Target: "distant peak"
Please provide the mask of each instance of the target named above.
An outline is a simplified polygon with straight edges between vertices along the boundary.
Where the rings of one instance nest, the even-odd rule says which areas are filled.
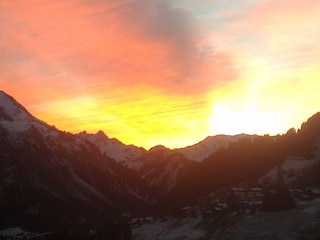
[[[95,135],[108,138],[106,134],[103,132],[105,131],[99,130]]]
[[[85,135],[98,137],[103,138],[108,138],[106,134],[101,130],[97,131],[99,132],[94,133],[90,133],[85,130],[82,131],[77,134],[81,135]]]
[[[163,150],[170,150],[168,148],[163,145],[157,145],[149,149],[149,152]]]

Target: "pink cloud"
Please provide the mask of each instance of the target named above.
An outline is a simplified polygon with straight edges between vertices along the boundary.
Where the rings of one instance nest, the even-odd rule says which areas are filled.
[[[2,47],[5,51],[4,61],[8,61],[5,65],[8,73],[5,78],[32,81],[46,81],[44,85],[50,88],[63,87],[81,89],[81,85],[87,88],[91,86],[113,85],[144,84],[182,93],[190,93],[207,89],[214,85],[215,81],[230,79],[233,73],[232,65],[225,65],[231,62],[228,55],[220,53],[203,57],[201,30],[197,29],[196,24],[188,13],[180,9],[173,9],[162,1],[136,0],[82,2],[76,1],[48,1],[34,0],[32,1],[16,1],[2,2],[0,8],[4,20],[0,24],[3,31]]]

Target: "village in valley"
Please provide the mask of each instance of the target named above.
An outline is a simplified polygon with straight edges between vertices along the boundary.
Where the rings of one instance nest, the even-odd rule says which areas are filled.
[[[223,187],[215,191],[208,195],[201,198],[196,202],[180,209],[177,214],[178,217],[199,217],[215,219],[230,214],[228,213],[245,214],[252,214],[261,211],[271,211],[287,209],[291,209],[295,207],[295,203],[302,201],[308,201],[320,197],[320,188],[304,187],[287,184],[293,179],[297,179],[301,173],[293,169],[283,170],[280,165],[277,170],[277,175],[271,179],[267,176],[257,180],[245,181],[235,186],[227,187]],[[142,217],[138,218],[131,218],[128,223],[132,225],[136,225],[151,222],[155,219],[152,217]]]
[[[183,207],[173,216],[162,217],[158,219],[152,217],[132,218],[129,222],[133,231],[134,239],[153,239],[151,238],[143,238],[141,234],[148,225],[157,228],[156,226],[162,226],[167,229],[159,231],[159,236],[169,234],[170,230],[177,232],[180,226],[182,230],[174,236],[179,236],[183,239],[207,239],[206,236],[211,233],[224,231],[232,226],[236,223],[250,216],[254,216],[265,213],[284,212],[294,209],[303,209],[310,203],[320,198],[320,188],[316,187],[309,187],[299,183],[299,181],[291,181],[299,178],[302,173],[293,169],[282,169],[280,165],[275,173],[272,177],[268,176],[252,181],[245,181],[235,186],[223,187],[206,196],[201,197],[197,202]],[[277,239],[275,231],[267,231],[257,235],[251,239]],[[310,228],[314,231],[320,227],[320,207],[315,214],[318,216],[316,221],[312,220],[310,224],[306,228]],[[178,225],[176,220],[172,220],[177,218],[181,222],[185,221],[184,225]],[[299,229],[299,235],[304,235],[305,229]],[[193,229],[190,236],[191,230],[187,231],[187,228]],[[185,233],[183,231],[189,232],[189,236]],[[192,235],[197,233],[198,230],[198,235]]]

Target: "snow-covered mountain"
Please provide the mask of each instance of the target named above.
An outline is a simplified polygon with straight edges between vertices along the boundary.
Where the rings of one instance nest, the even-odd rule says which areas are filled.
[[[70,162],[59,155],[62,152],[66,154],[77,158],[84,151],[99,151],[94,152],[99,161],[105,161],[104,164],[108,171],[107,175],[113,176],[115,181],[118,177],[123,178],[127,176],[122,176],[125,171],[129,171],[131,176],[135,176],[135,180],[146,187],[151,186],[153,193],[145,195],[140,192],[140,186],[127,186],[123,189],[117,184],[109,184],[114,189],[120,192],[118,194],[129,193],[138,198],[146,198],[142,201],[155,202],[154,196],[167,192],[174,187],[182,170],[190,161],[183,155],[177,151],[157,146],[147,151],[145,149],[131,145],[126,145],[116,139],[107,137],[102,131],[92,134],[84,132],[75,135],[61,131],[32,116],[26,109],[11,97],[4,92],[0,92],[0,128],[9,144],[15,148],[21,148],[26,147],[35,151],[41,146],[42,150],[48,152],[47,159],[42,160],[59,165],[63,164],[73,177],[74,180],[78,178],[77,183],[81,182],[75,170],[76,166],[72,166],[75,162]],[[87,192],[96,190],[83,182],[82,187],[88,187]],[[30,139],[31,143],[27,143]]]
[[[100,130],[95,134],[91,134],[84,131],[76,135],[81,139],[89,141],[99,148],[101,152],[125,166],[129,168],[139,170],[148,161],[145,159],[150,158],[150,153],[157,151],[162,151],[180,153],[188,160],[191,160],[195,162],[200,162],[218,150],[223,148],[226,149],[231,142],[236,142],[240,139],[247,138],[254,139],[254,135],[239,134],[234,136],[226,135],[209,136],[202,141],[193,145],[182,148],[175,149],[171,150],[165,147],[160,146],[156,146],[147,151],[143,148],[132,145],[127,145],[123,143],[117,139],[113,138],[109,138],[104,132]],[[146,153],[149,157],[144,156]]]
[[[86,140],[92,143],[99,149],[101,153],[115,160],[127,168],[135,170],[148,185],[156,189],[159,194],[160,195],[168,192],[175,187],[181,173],[185,168],[192,163],[187,159],[185,155],[176,150],[172,150],[160,145],[154,147],[147,151],[145,149],[137,147],[133,145],[126,145],[116,139],[109,139],[101,130],[95,134],[90,134],[83,132],[76,135],[81,139]]]
[[[214,153],[218,150],[223,148],[227,148],[228,147],[230,143],[238,141],[240,139],[245,138],[249,138],[253,139],[255,136],[251,135],[241,134],[233,136],[227,135],[225,135],[209,136],[202,141],[194,145],[189,146],[184,148],[176,149],[176,150],[184,155],[188,159],[196,162],[200,162]]]
[[[9,131],[14,132],[22,132],[28,130],[32,125],[40,129],[48,128],[48,125],[32,116],[26,109],[13,98],[2,91],[0,91],[0,121],[1,125]]]
[[[136,160],[140,157],[147,151],[142,148],[131,145],[126,145],[114,138],[109,138],[104,132],[100,130],[95,134],[91,134],[84,132],[79,133],[77,136],[82,139],[87,140],[94,144],[94,145],[98,147],[101,152],[102,153],[111,158],[112,158],[123,165],[129,168],[138,170],[143,166],[143,162]]]
[[[149,204],[157,201],[156,197],[160,197],[175,187],[184,169],[193,163],[177,150],[171,150],[162,146],[153,147],[149,151],[133,145],[126,145],[116,139],[109,138],[101,130],[95,134],[83,132],[75,135],[61,131],[32,116],[24,107],[4,92],[0,92],[0,131],[4,140],[3,146],[7,145],[11,147],[1,149],[3,153],[18,161],[23,161],[17,154],[19,151],[34,155],[35,167],[42,171],[41,167],[44,163],[52,173],[51,179],[58,178],[56,171],[68,172],[69,180],[74,198],[77,194],[81,200],[88,202],[91,194],[110,205],[114,203],[114,196],[129,198]],[[37,176],[37,181],[31,185],[40,185],[42,189],[53,194],[62,200],[67,197],[58,185],[56,190],[46,184],[41,178]],[[103,172],[106,184],[108,184],[108,193],[101,192],[96,185],[101,185],[94,178],[94,170],[89,168],[95,168],[99,172]],[[16,169],[16,164],[6,163],[7,171],[11,174],[8,169]],[[24,169],[26,175],[31,174],[29,169]],[[9,149],[18,149],[9,153]],[[25,162],[31,161],[26,157]],[[87,169],[81,169],[87,165]],[[79,172],[85,176],[80,176]]]
[[[154,190],[150,188],[136,172],[123,166],[112,158],[105,155],[93,144],[79,136],[61,131],[35,118],[22,106],[4,92],[0,92],[0,210],[3,214],[3,221],[8,221],[7,217],[15,219],[20,217],[27,221],[29,212],[35,208],[40,215],[47,214],[49,222],[53,219],[62,218],[64,214],[82,214],[85,219],[102,214],[112,215],[118,211],[134,211],[148,207],[155,199]],[[17,206],[22,206],[17,215],[11,213]],[[57,212],[50,209],[57,209]],[[68,211],[63,210],[66,207]]]

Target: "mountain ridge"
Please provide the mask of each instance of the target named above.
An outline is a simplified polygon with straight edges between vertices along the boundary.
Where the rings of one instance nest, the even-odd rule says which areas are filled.
[[[134,160],[140,157],[142,153],[148,151],[141,147],[130,144],[128,145],[115,138],[109,138],[101,129],[96,133],[87,133],[85,130],[74,135],[78,136],[83,139],[86,139],[97,145],[101,152],[129,167],[137,169],[141,168],[141,162],[134,162]],[[229,143],[237,140],[243,137],[250,137],[250,135],[244,134],[240,134],[234,136],[226,135],[209,136],[197,143],[182,148],[170,149],[181,153],[188,159],[193,161],[200,162],[211,154],[220,149],[227,147]],[[5,102],[11,102],[18,106],[17,111],[21,113],[19,109],[27,113],[26,116],[21,116],[20,119],[21,120],[25,117],[27,121],[18,121],[17,124],[11,123],[13,124],[7,123],[13,131],[22,131],[27,129],[31,125],[30,120],[34,125],[36,121],[41,125],[49,126],[50,125],[36,118],[30,113],[19,103],[15,99],[4,92],[0,90],[0,100],[1,106]],[[4,120],[9,117],[12,121],[12,114],[6,114],[3,110],[3,106],[0,107],[0,117],[2,116]],[[153,146],[149,151],[157,147],[158,146]],[[133,163],[127,160],[133,160]]]
[[[196,162],[200,162],[204,160],[206,158],[220,149],[226,148],[228,147],[230,143],[238,141],[239,139],[246,138],[253,138],[257,135],[240,134],[234,135],[226,135],[220,134],[222,135],[209,136],[204,139],[196,144],[192,145],[182,148],[175,149],[184,155],[189,159]]]
[[[320,154],[320,113],[315,114],[302,124],[300,130],[289,129],[287,133],[275,136],[240,135],[236,136],[218,136],[208,137],[199,143],[182,149],[169,149],[164,146],[159,145],[147,150],[131,145],[126,145],[116,139],[110,138],[102,131],[92,134],[85,133],[73,134],[59,130],[32,116],[25,108],[4,92],[0,92],[0,210],[1,216],[0,227],[7,227],[19,223],[31,228],[45,228],[52,227],[65,232],[75,228],[80,232],[79,227],[89,230],[93,226],[103,227],[105,223],[117,219],[123,212],[135,215],[152,214],[158,215],[171,214],[222,187],[234,185],[244,181],[251,181],[262,177],[284,163],[286,167],[296,161],[309,160]],[[320,169],[317,165],[305,180],[316,184],[319,178],[316,170]],[[187,148],[190,153],[183,153]],[[108,231],[105,236],[112,234]],[[318,164],[318,159],[313,163]],[[87,222],[86,226],[81,222]],[[111,237],[106,239],[118,239]],[[306,166],[311,164],[300,164]]]

